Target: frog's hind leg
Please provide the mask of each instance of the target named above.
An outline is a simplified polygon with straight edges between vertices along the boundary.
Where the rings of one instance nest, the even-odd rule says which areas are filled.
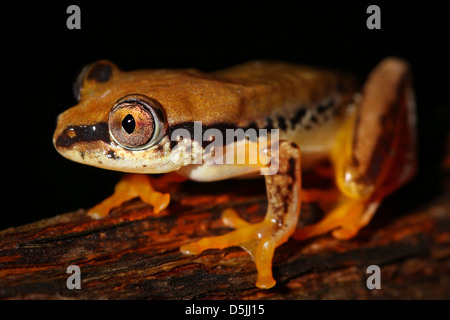
[[[415,106],[409,70],[407,64],[399,59],[389,58],[380,63],[370,75],[363,89],[361,100],[357,102],[352,114],[343,125],[338,135],[332,157],[336,178],[336,184],[342,195],[334,209],[329,212],[321,222],[296,231],[294,238],[303,239],[333,231],[333,236],[340,239],[346,239],[356,235],[361,228],[368,224],[383,198],[391,193],[404,184],[415,174],[416,166]]]
[[[182,246],[181,251],[187,254],[197,254],[208,249],[221,249],[234,246],[241,246],[252,256],[255,262],[258,274],[256,285],[261,288],[269,288],[276,285],[272,275],[272,260],[275,248],[285,242],[295,230],[300,210],[301,199],[300,194],[301,187],[300,150],[295,144],[285,141],[280,141],[278,153],[272,150],[271,160],[279,159],[278,173],[265,175],[266,186],[268,198],[268,210],[264,220],[258,223],[251,224],[242,219],[232,210],[225,210],[223,218],[226,224],[237,229],[222,236],[204,238],[198,241]]]
[[[114,193],[99,204],[88,210],[88,214],[92,217],[98,219],[107,216],[111,209],[120,205],[124,202],[132,199],[138,197],[144,202],[153,206],[153,212],[156,214],[165,209],[168,205],[170,201],[170,194],[157,192],[153,187],[149,177],[143,174],[127,174],[116,184]],[[167,185],[172,178],[163,176],[162,180],[157,184],[163,186]]]

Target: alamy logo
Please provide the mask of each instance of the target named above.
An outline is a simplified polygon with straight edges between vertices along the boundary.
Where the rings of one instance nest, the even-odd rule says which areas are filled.
[[[381,271],[379,266],[377,265],[371,265],[367,267],[366,272],[368,274],[372,274],[367,278],[366,283],[367,288],[371,290],[376,289],[381,289]]]
[[[184,128],[179,128],[173,131],[170,140],[178,143],[171,152],[173,161],[183,163],[184,165],[191,164],[224,165],[222,164],[253,165],[259,167],[261,175],[273,175],[277,173],[279,168],[279,129],[273,129],[269,130],[265,129],[257,129],[250,128],[245,131],[241,128],[225,130],[225,138],[222,131],[215,128],[210,128],[204,131],[202,125],[202,121],[194,121],[193,134],[193,138],[190,131]],[[208,144],[203,149],[203,143]]]
[[[79,266],[75,265],[72,265],[68,266],[66,271],[68,274],[72,274],[67,278],[66,284],[67,288],[71,290],[76,289],[81,289],[81,272]]]
[[[66,23],[66,25],[69,30],[77,29],[81,29],[81,10],[79,6],[75,5],[71,5],[67,7],[66,13],[71,15],[67,18]]]
[[[367,14],[371,14],[368,18],[366,22],[366,25],[369,30],[377,29],[381,29],[381,11],[379,6],[375,5],[371,5],[367,8],[366,12]]]

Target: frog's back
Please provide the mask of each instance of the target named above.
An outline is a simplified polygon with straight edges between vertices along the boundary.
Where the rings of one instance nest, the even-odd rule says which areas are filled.
[[[318,69],[311,67],[280,62],[262,61],[251,61],[240,65],[213,73],[217,78],[236,86],[236,90],[240,96],[240,110],[238,122],[242,126],[262,128],[277,128],[283,131],[295,131],[313,126],[328,117],[332,117],[341,111],[343,106],[347,105],[352,99],[357,87],[353,77],[346,74]]]

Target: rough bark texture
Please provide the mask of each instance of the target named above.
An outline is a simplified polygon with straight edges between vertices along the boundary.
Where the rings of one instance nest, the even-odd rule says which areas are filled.
[[[186,182],[174,196],[168,210],[158,217],[152,216],[151,208],[136,199],[128,202],[113,211],[107,218],[100,220],[90,219],[83,210],[65,214],[16,228],[11,228],[0,232],[0,298],[7,299],[380,299],[450,298],[450,181],[442,171],[443,187],[439,194],[421,205],[407,206],[394,196],[387,199],[370,225],[362,230],[356,238],[348,241],[338,241],[328,235],[302,242],[291,240],[276,251],[274,262],[274,274],[278,284],[273,289],[262,290],[255,287],[256,273],[254,264],[248,254],[240,248],[230,248],[223,250],[210,250],[198,256],[186,256],[179,252],[179,245],[200,237],[221,234],[230,231],[219,220],[224,207],[233,207],[245,218],[253,222],[262,218],[267,207],[263,181],[228,181],[219,183],[201,184]],[[67,267],[74,264],[81,268],[81,290],[70,290],[66,287]],[[366,285],[368,266],[374,264],[381,267],[381,290],[369,290]],[[301,223],[317,217],[318,211],[314,205],[305,205]]]

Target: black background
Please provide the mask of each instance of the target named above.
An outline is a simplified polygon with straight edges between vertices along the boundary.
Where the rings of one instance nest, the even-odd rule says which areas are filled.
[[[413,68],[418,105],[420,145],[420,171],[412,186],[403,191],[403,200],[424,202],[436,192],[438,175],[437,170],[450,120],[448,43],[450,38],[448,11],[441,5],[429,1],[412,4],[408,2],[366,1],[281,1],[235,2],[227,1],[204,3],[184,2],[134,1],[84,2],[25,3],[17,2],[2,9],[2,65],[1,154],[3,170],[3,184],[0,229],[23,224],[95,204],[111,193],[120,174],[78,164],[65,159],[53,149],[52,136],[57,115],[76,103],[72,95],[72,83],[77,74],[84,65],[99,59],[109,59],[125,70],[140,68],[182,68],[195,67],[206,71],[226,67],[252,59],[275,59],[351,71],[363,78],[384,57],[393,55],[405,58]],[[67,8],[72,3],[81,7],[81,30],[68,30],[66,26]],[[366,26],[367,8],[372,3],[381,7],[381,30],[368,30]]]

